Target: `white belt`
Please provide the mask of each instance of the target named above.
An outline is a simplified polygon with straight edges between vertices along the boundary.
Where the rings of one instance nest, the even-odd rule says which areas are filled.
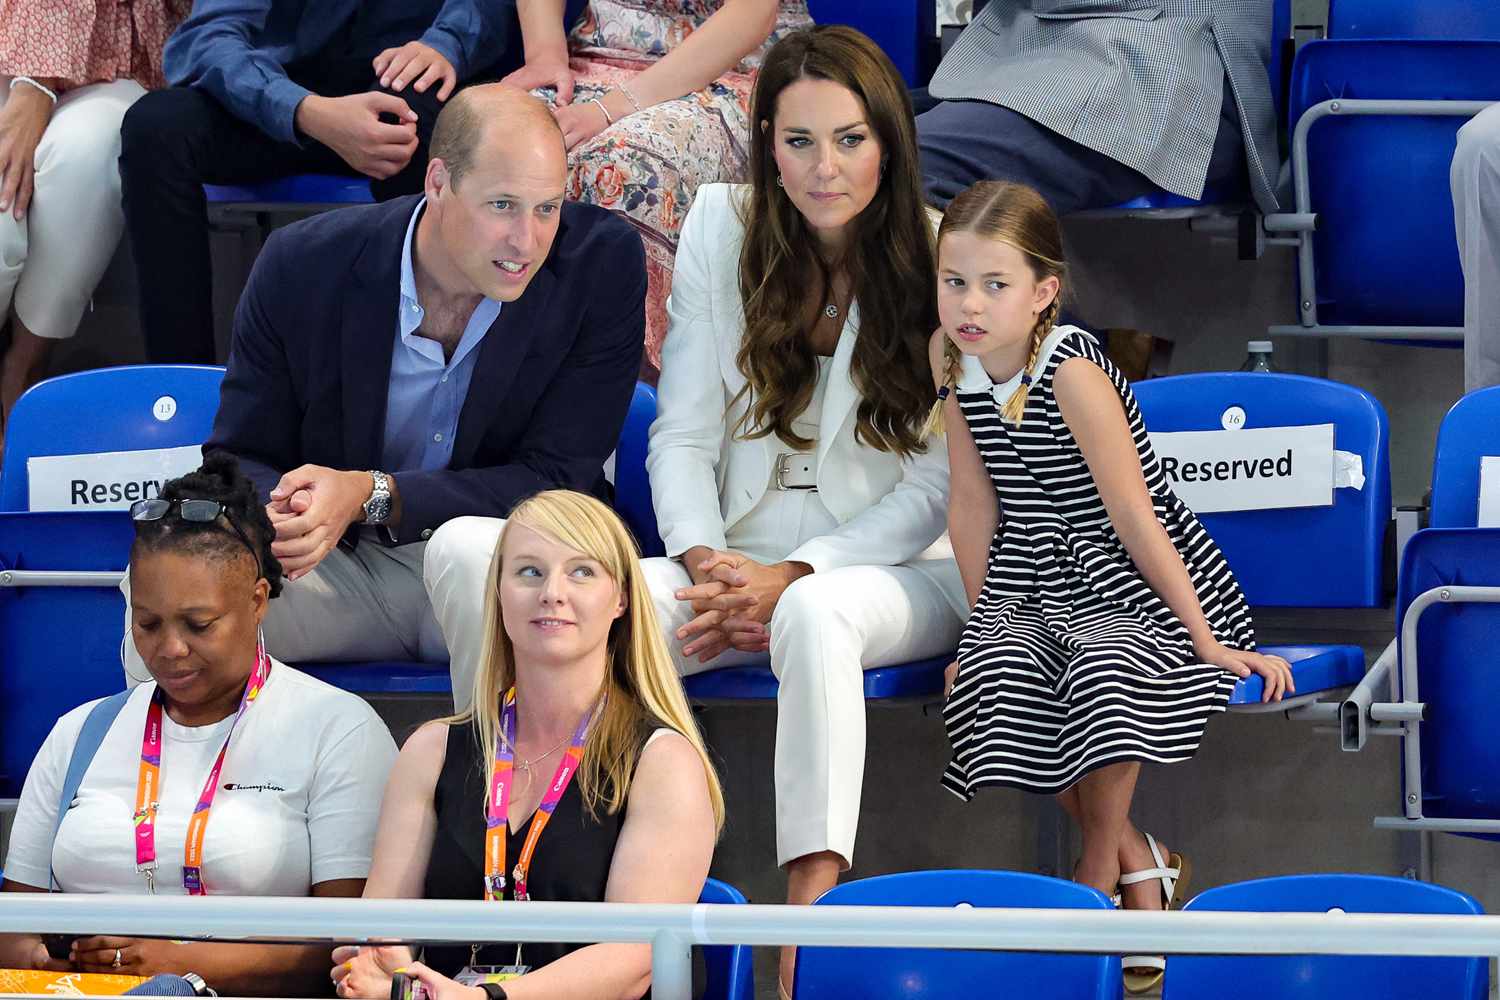
[[[775,465],[775,484],[777,489],[782,491],[799,490],[817,490],[816,462],[815,453],[805,452],[803,453],[783,453],[778,455]]]

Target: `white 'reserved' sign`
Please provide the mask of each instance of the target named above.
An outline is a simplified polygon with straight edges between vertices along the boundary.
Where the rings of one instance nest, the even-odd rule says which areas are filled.
[[[155,497],[165,482],[197,469],[202,461],[202,450],[197,445],[172,448],[61,456],[42,456],[28,459],[29,505],[33,511],[124,510],[137,500]]]
[[[1481,460],[1478,517],[1477,523],[1479,527],[1500,527],[1500,456],[1484,456]]]
[[[1323,506],[1332,505],[1335,480],[1334,424],[1233,430],[1152,433],[1150,438],[1173,490],[1193,512],[1202,513]]]

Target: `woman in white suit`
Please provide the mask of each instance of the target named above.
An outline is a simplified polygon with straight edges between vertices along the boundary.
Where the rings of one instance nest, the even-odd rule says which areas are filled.
[[[930,222],[922,205],[911,107],[901,77],[874,43],[854,30],[830,25],[790,35],[769,51],[752,98],[751,184],[702,187],[682,228],[647,463],[655,510],[668,558],[646,560],[644,571],[683,673],[769,659],[780,682],[775,768],[778,860],[788,871],[788,902],[808,903],[830,887],[852,860],[865,753],[863,669],[940,655],[955,647],[967,604],[944,532],[948,477],[944,447],[922,434],[933,391],[923,377],[926,339],[937,323]],[[790,948],[783,957],[782,986],[791,983]]]

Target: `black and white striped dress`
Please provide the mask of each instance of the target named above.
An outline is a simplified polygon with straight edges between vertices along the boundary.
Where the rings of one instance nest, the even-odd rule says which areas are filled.
[[[1109,375],[1122,400],[1157,517],[1185,562],[1208,623],[1218,640],[1233,648],[1253,649],[1254,633],[1248,606],[1222,555],[1193,514],[1171,491],[1151,446],[1131,387],[1087,333],[1075,327],[1056,327],[1044,342],[1021,424],[1012,428],[1001,419],[1001,410],[1020,378],[995,387],[976,358],[966,357],[956,396],[998,495],[1003,516],[990,550],[984,586],[959,643],[959,675],[943,714],[954,755],[943,776],[944,787],[966,798],[990,784],[1049,794],[1061,793],[1094,768],[1125,761],[1178,762],[1193,756],[1211,713],[1223,711],[1236,678],[1220,668],[1196,662],[1187,630],[1140,575],[1110,521],[1083,456],[1061,414],[1052,385],[1058,366],[1068,358],[1085,357]]]

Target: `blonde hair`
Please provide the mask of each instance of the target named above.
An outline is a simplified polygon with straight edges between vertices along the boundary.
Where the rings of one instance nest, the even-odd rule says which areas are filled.
[[[488,574],[484,610],[484,641],[469,711],[445,720],[452,724],[471,723],[485,762],[486,798],[491,784],[502,699],[516,681],[514,647],[504,628],[499,596],[505,538],[513,526],[522,525],[595,560],[619,587],[626,602],[625,613],[613,623],[608,640],[604,707],[588,734],[578,774],[580,791],[590,815],[618,813],[624,806],[643,745],[641,735],[645,725],[664,725],[685,737],[701,759],[713,809],[716,831],[723,829],[724,807],[721,787],[694,719],[666,644],[632,536],[611,509],[593,497],[570,491],[552,489],[520,502],[512,511],[497,543]]]
[[[1039,313],[1031,334],[1029,351],[1020,384],[1002,407],[1002,418],[1013,425],[1020,424],[1043,341],[1056,323],[1061,307],[1067,269],[1063,253],[1061,228],[1054,212],[1035,188],[1013,182],[991,180],[976,182],[952,200],[944,214],[937,236],[939,247],[943,238],[952,232],[969,232],[1013,246],[1024,256],[1037,282],[1055,276],[1059,287],[1050,304]],[[927,434],[943,432],[943,405],[956,385],[962,354],[945,333],[943,379],[925,428]]]

